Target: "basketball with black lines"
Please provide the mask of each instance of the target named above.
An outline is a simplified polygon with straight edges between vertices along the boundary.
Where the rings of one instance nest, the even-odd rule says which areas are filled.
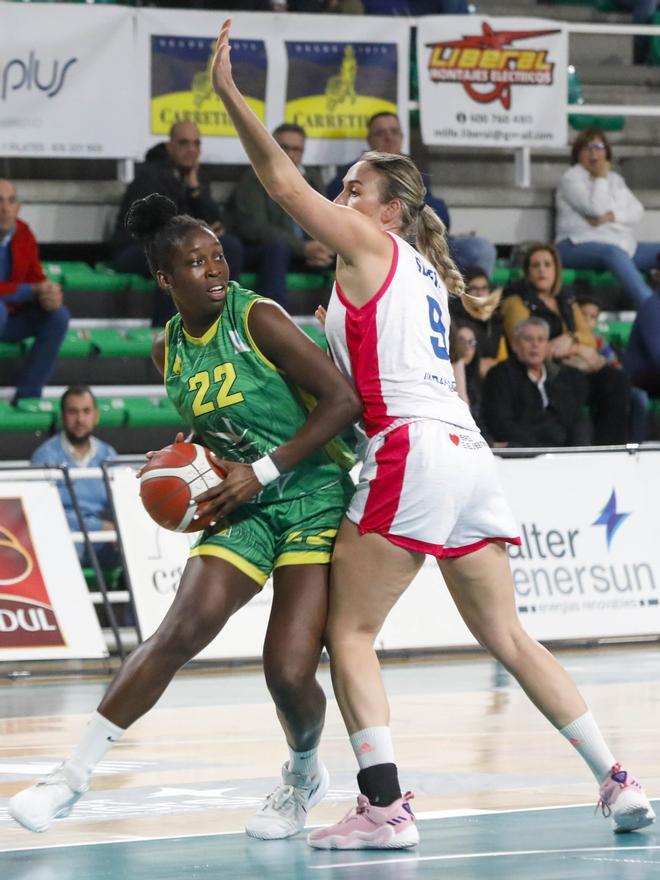
[[[216,519],[213,513],[194,519],[198,506],[194,499],[207,490],[219,484],[225,475],[212,461],[210,450],[198,444],[183,442],[169,445],[154,454],[143,469],[140,479],[140,495],[143,505],[153,520],[166,529],[179,532],[193,532],[203,530]]]

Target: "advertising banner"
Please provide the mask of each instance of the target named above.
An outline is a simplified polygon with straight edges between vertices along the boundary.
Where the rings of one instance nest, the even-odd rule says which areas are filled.
[[[161,528],[146,514],[139,497],[139,483],[132,468],[116,467],[110,470],[110,483],[117,519],[117,526],[122,542],[142,636],[144,640],[154,632],[172,604],[191,546],[199,535],[172,532]],[[272,586],[270,580],[260,593],[235,615],[231,619],[220,635],[200,653],[198,659],[209,659],[260,656],[272,599]]]
[[[58,492],[51,483],[37,481],[28,483],[0,483],[0,660],[83,658],[107,657],[107,650],[70,535]]]
[[[567,35],[560,22],[533,18],[492,18],[475,16],[433,16],[420,19],[417,34],[417,50],[422,141],[427,144],[503,147],[565,146],[567,137]]]
[[[134,98],[135,94],[133,16],[131,10],[106,6],[80,7],[63,5],[4,3],[0,4],[0,156],[115,158],[133,156],[136,152]]]
[[[391,19],[286,14],[236,13],[232,20],[232,69],[237,83],[256,115],[271,130],[284,121],[301,125],[308,135],[304,160],[307,164],[342,164],[357,158],[364,149],[368,117],[378,112],[400,112],[406,147],[408,142],[407,101],[409,27],[392,28]],[[209,73],[222,16],[216,13],[186,10],[143,10],[138,11],[138,117],[140,156],[155,143],[166,138],[173,123],[184,119],[197,123],[203,137],[203,162],[246,164],[246,157],[226,112],[209,85]]]

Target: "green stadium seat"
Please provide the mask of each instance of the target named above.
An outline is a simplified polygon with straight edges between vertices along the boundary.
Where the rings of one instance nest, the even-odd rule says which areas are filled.
[[[136,330],[130,330],[123,333],[115,328],[95,328],[89,330],[89,339],[101,358],[144,357],[149,357],[151,352],[151,340]],[[133,336],[129,336],[132,332]]]
[[[132,356],[136,356],[149,358],[151,355],[154,337],[160,331],[149,328],[131,328],[126,331],[126,340],[131,343],[132,349]]]
[[[170,426],[174,429],[182,427],[182,422],[178,413],[167,397],[157,401],[151,398],[139,397],[125,398],[125,404],[128,420],[128,425],[134,427],[165,427]]]
[[[44,410],[37,408],[31,409],[26,400],[20,402],[23,406],[13,407],[8,401],[0,401],[0,432],[7,431],[24,431],[31,432],[40,431],[44,432],[49,430],[53,422],[54,415],[52,411]]]
[[[84,358],[89,356],[95,351],[87,330],[69,329],[66,334],[59,352],[58,358],[75,359]],[[29,339],[25,348],[29,349],[33,343],[33,339]]]
[[[14,343],[0,342],[0,359],[14,359],[20,357],[23,351],[23,346],[19,343]]]
[[[607,339],[609,343],[619,350],[625,349],[629,341],[632,328],[632,322],[626,321],[612,321],[600,323],[598,329]]]
[[[124,398],[119,397],[111,398],[97,398],[97,404],[100,416],[99,425],[102,427],[120,427],[125,424],[127,417]]]
[[[289,273],[287,276],[287,286],[288,290],[296,291],[305,290],[316,290],[321,289],[330,284],[332,276],[331,272],[325,272],[321,273]],[[257,275],[254,273],[243,273],[240,278],[240,283],[243,287],[254,291],[257,284]],[[268,295],[265,290],[262,295]]]

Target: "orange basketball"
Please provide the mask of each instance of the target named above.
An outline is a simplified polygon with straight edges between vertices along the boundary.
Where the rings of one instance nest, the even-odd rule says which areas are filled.
[[[195,532],[206,528],[216,518],[212,513],[198,519],[193,519],[198,506],[193,499],[208,489],[219,484],[225,475],[212,462],[209,449],[197,444],[184,442],[170,445],[155,453],[144,468],[140,480],[140,494],[143,505],[153,520],[166,529],[181,532]]]

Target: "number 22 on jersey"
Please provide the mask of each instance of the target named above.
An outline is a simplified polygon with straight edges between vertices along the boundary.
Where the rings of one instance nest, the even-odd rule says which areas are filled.
[[[215,392],[215,383],[221,383],[215,399],[206,399],[211,387],[211,379],[209,371],[201,371],[190,377],[188,381],[188,391],[195,392],[192,404],[193,416],[201,416],[209,413],[216,409],[228,407],[243,401],[244,397],[242,392],[231,392],[232,387],[236,380],[236,374],[235,367],[230,361],[216,366],[213,371],[213,378],[214,386],[211,393]]]

